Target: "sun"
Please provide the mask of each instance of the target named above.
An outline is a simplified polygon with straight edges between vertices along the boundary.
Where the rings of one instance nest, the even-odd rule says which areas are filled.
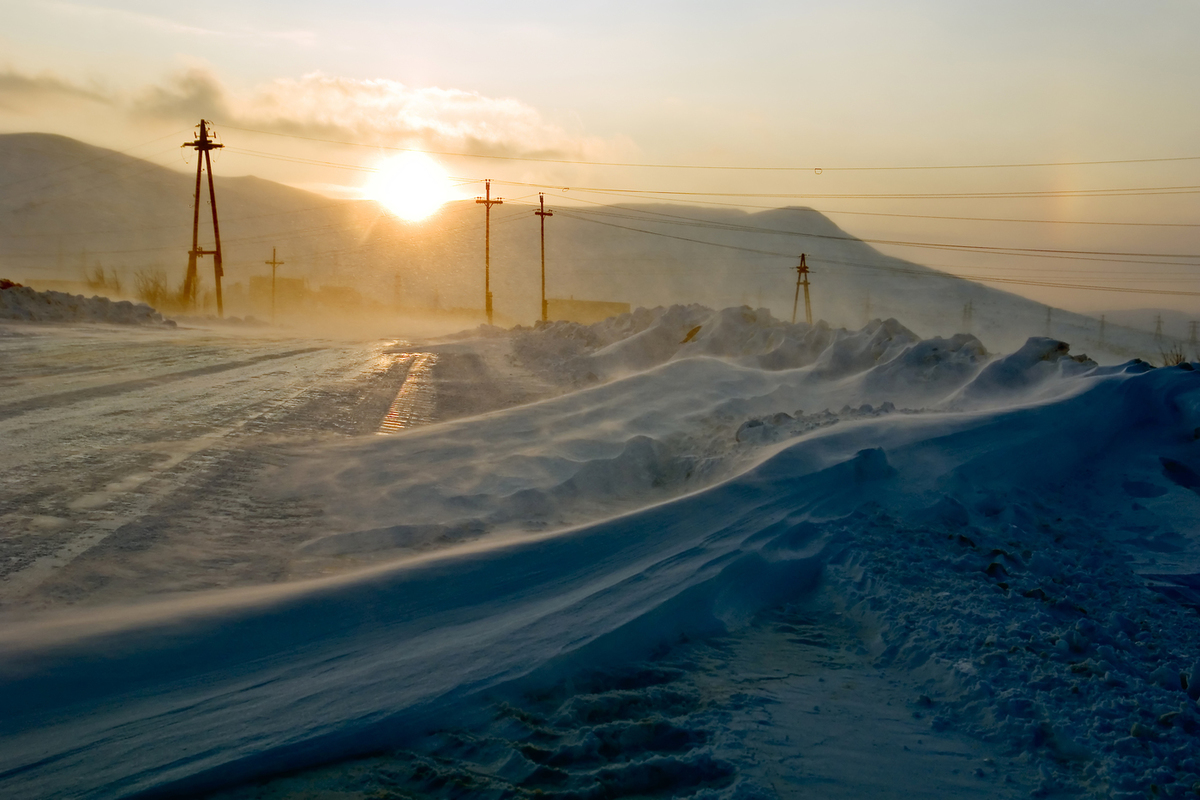
[[[420,152],[411,152],[390,158],[379,165],[377,173],[369,180],[364,190],[367,197],[378,202],[394,215],[409,221],[416,221],[426,218],[448,201],[454,199],[453,187],[449,177],[439,164],[427,155]]]

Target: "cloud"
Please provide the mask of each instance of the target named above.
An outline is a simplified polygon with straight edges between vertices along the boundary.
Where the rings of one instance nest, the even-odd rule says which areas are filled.
[[[592,159],[627,155],[632,148],[627,141],[577,135],[545,119],[537,109],[514,98],[493,98],[474,91],[433,87],[413,87],[388,79],[361,79],[331,76],[316,71],[297,79],[281,78],[244,91],[230,91],[207,68],[195,67],[176,75],[164,85],[150,87],[138,93],[130,107],[138,115],[191,121],[203,116],[228,125],[282,133],[387,146],[402,146],[487,155],[512,155]]]
[[[111,97],[96,90],[80,87],[50,73],[33,76],[9,69],[0,69],[0,109],[25,113],[41,109],[52,103],[75,103],[82,101],[105,104],[113,102]]]
[[[92,104],[102,104],[136,122],[169,122],[191,127],[200,117],[233,127],[378,146],[411,147],[427,150],[486,156],[530,157],[587,160],[627,160],[636,156],[636,147],[626,138],[602,138],[571,131],[547,119],[538,109],[515,98],[491,97],[475,91],[436,87],[413,87],[393,80],[338,77],[316,72],[295,79],[282,78],[246,88],[229,88],[204,64],[180,71],[164,81],[131,91],[117,92],[82,86],[50,73],[34,75],[0,67],[0,111],[21,115],[35,114],[53,105],[80,116],[92,113]]]
[[[192,121],[199,118],[212,119],[229,119],[234,116],[226,100],[226,93],[210,72],[201,68],[192,68],[176,75],[166,86],[151,86],[139,91],[131,104],[131,109],[135,115],[162,119]]]

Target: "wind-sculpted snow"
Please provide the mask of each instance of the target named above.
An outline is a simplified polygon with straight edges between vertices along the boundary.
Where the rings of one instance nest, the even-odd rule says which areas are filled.
[[[972,736],[1011,760],[1018,775],[982,761],[965,792],[1007,797],[1004,776],[1039,793],[1181,797],[1200,779],[1200,633],[1187,594],[1200,565],[1200,374],[1189,365],[1153,370],[1140,362],[1099,368],[1053,340],[1034,339],[1014,355],[993,357],[970,335],[921,341],[895,321],[874,322],[857,332],[785,325],[744,310],[688,309],[636,313],[592,327],[557,324],[515,334],[521,359],[594,372],[599,383],[549,400],[423,428],[313,448],[263,481],[324,508],[325,534],[301,546],[305,556],[334,559],[382,553],[405,558],[339,577],[35,618],[0,630],[0,794],[17,797],[113,797],[203,790],[397,748],[400,767],[383,766],[391,792],[455,798],[477,790],[511,797],[774,796],[760,754],[811,724],[795,704],[758,739],[745,709],[774,702],[766,689],[701,693],[690,648],[714,637],[751,634],[772,618],[796,641],[895,684],[907,723],[935,735]],[[786,369],[764,369],[754,361],[791,343],[807,360]],[[781,687],[799,651],[772,646]]]
[[[1130,569],[1130,553],[1168,553],[1195,572],[1197,494],[1163,477],[1163,459],[1198,467],[1195,433],[1200,373],[1178,369],[1108,371],[1058,402],[983,413],[868,414],[813,429],[738,476],[680,499],[605,521],[516,543],[458,549],[340,579],[140,606],[128,610],[11,627],[3,633],[0,785],[9,796],[113,797],[161,787],[197,789],[392,746],[452,719],[469,726],[483,693],[555,681],[578,671],[645,657],[666,644],[742,628],[765,608],[802,600],[823,584],[842,594],[850,610],[880,632],[871,646],[880,666],[900,666],[925,680],[927,699],[913,706],[938,728],[956,727],[1025,753],[1043,767],[1043,791],[1082,790],[1099,794],[1156,786],[1168,796],[1197,776],[1194,689],[1200,642],[1192,613],[1150,593]],[[1154,508],[1121,499],[1130,480],[1166,489]]]
[[[146,304],[127,301],[112,301],[108,298],[96,296],[91,298],[54,291],[39,292],[29,287],[14,286],[9,288],[0,289],[0,320],[9,320],[39,322],[82,322],[174,326],[173,322],[165,321],[159,313]]]
[[[967,385],[955,401],[964,405],[1004,403],[1019,395],[1036,397],[1036,392],[1044,387],[1053,392],[1061,389],[1062,383],[1053,379],[1083,375],[1095,369],[1097,364],[1083,355],[1071,356],[1068,343],[1044,337],[1033,337],[1018,351],[988,364],[971,384]]]
[[[747,308],[717,311],[692,306],[636,312],[588,327],[562,322],[515,334],[514,344],[527,365],[543,372],[597,370],[620,377],[542,402],[406,433],[403,437],[351,442],[327,449],[266,480],[263,492],[322,502],[326,510],[326,534],[301,548],[305,555],[327,557],[372,553],[371,559],[424,550],[492,534],[542,530],[597,519],[702,488],[743,469],[766,455],[757,448],[803,434],[814,427],[851,419],[863,409],[965,409],[1019,403],[1057,392],[1077,391],[1086,383],[1050,379],[1087,370],[1058,342],[1034,339],[1038,353],[1049,348],[1053,362],[1022,352],[990,361],[984,346],[969,334],[921,341],[895,320],[876,321],[855,332],[780,323]],[[763,370],[754,363],[789,343],[803,347],[824,340],[800,368]],[[1062,360],[1077,369],[1046,371]]]

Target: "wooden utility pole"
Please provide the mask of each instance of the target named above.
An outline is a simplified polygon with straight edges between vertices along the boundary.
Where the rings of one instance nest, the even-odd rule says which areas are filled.
[[[191,142],[186,142],[181,146],[194,148],[198,152],[194,200],[193,227],[193,238],[183,290],[184,297],[195,306],[197,287],[197,258],[204,255],[214,255],[214,267],[215,287],[218,315],[223,318],[223,309],[221,279],[223,275],[222,258],[217,208],[213,178],[210,151],[225,147],[209,138],[208,121],[201,119],[197,138]],[[204,250],[199,248],[198,237],[201,183],[201,174],[206,168],[208,175],[208,185],[214,236],[214,250]]]
[[[493,321],[493,311],[492,294],[490,290],[490,210],[493,205],[499,205],[503,203],[501,198],[491,199],[490,194],[490,178],[485,183],[485,197],[476,197],[476,203],[485,205],[485,308],[488,324],[491,325]]]
[[[539,209],[533,212],[540,217],[541,237],[541,320],[545,323],[548,319],[548,308],[546,294],[545,251],[545,218],[553,215],[553,211],[546,211],[544,205],[544,197],[543,193],[539,193]]]
[[[793,309],[792,322],[795,325],[798,303],[801,287],[803,287],[805,303],[805,317],[807,324],[812,325],[812,316],[809,289],[809,277],[810,272],[806,262],[806,255],[802,253],[800,257],[800,263],[795,268],[797,272],[797,283]]]
[[[275,322],[276,314],[276,271],[277,267],[285,263],[276,259],[276,248],[273,247],[271,260],[264,262],[272,267],[271,300],[272,298],[272,322]]]

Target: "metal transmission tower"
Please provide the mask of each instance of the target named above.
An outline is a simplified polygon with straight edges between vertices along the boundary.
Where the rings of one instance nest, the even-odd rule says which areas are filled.
[[[1155,322],[1156,323],[1154,336],[1156,341],[1162,342],[1161,341],[1163,337],[1162,328],[1162,319],[1161,315],[1156,315]]]
[[[502,198],[491,199],[490,194],[490,178],[485,183],[485,197],[476,197],[476,203],[485,205],[485,308],[488,324],[491,325],[493,321],[493,309],[492,294],[490,290],[490,210],[493,205],[499,205],[503,203]]]
[[[971,299],[964,305],[963,312],[963,320],[964,332],[970,332],[971,330],[973,318],[973,299]]]
[[[194,201],[192,248],[189,252],[188,266],[183,289],[184,297],[195,306],[197,287],[197,257],[205,255],[214,255],[214,266],[215,288],[218,316],[223,318],[223,307],[221,281],[223,274],[222,257],[217,209],[210,154],[212,150],[223,148],[223,144],[217,143],[209,138],[208,121],[201,119],[199,126],[199,133],[194,141],[185,143],[181,146],[194,148],[198,154]],[[214,250],[200,250],[198,241],[201,183],[201,174],[206,168],[208,175],[209,200],[211,208],[214,238]]]
[[[1105,315],[1101,315],[1099,325],[1099,341],[1102,345],[1105,341],[1105,337],[1106,319]]]
[[[276,253],[276,248],[272,248],[272,259],[263,263],[272,266],[271,299],[272,322],[275,322],[276,312],[276,271],[277,267],[286,263],[277,260]]]
[[[553,211],[546,211],[544,205],[544,197],[543,193],[539,193],[539,209],[533,212],[540,217],[541,237],[541,320],[545,323],[548,319],[548,309],[546,295],[545,250],[545,219],[549,216],[553,216]]]
[[[797,283],[793,309],[792,322],[795,325],[798,304],[801,287],[803,287],[805,304],[805,319],[807,324],[812,325],[812,316],[809,289],[810,284],[809,279],[810,272],[806,262],[806,255],[802,253],[800,257],[800,262],[795,268],[797,272]]]

